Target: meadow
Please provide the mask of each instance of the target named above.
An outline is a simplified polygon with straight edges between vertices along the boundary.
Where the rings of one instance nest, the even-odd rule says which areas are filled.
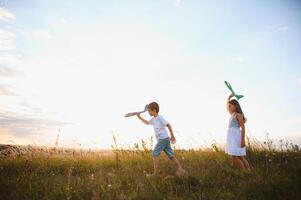
[[[161,175],[157,177],[146,177],[146,173],[152,173],[152,166],[151,147],[144,141],[136,145],[131,149],[124,149],[117,145],[116,139],[111,151],[86,150],[28,146],[0,145],[0,200],[29,199],[77,199],[152,200],[191,200],[226,200],[230,199],[241,200],[248,199],[257,200],[277,199],[281,200],[292,199],[301,199],[301,154],[299,147],[288,142],[283,142],[275,147],[272,141],[261,143],[248,143],[248,158],[253,167],[251,171],[242,171],[234,168],[229,158],[219,146],[213,144],[211,148],[196,150],[187,150],[175,149],[176,155],[188,173],[184,177],[176,177],[175,170],[166,156],[161,155]]]

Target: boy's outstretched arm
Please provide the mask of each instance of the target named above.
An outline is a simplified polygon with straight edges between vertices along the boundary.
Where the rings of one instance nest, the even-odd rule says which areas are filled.
[[[140,114],[136,114],[137,116],[144,124],[149,125],[149,122],[140,116]]]
[[[170,124],[168,124],[166,125],[170,133],[170,139],[174,144],[176,141],[175,137],[173,131],[173,130]]]

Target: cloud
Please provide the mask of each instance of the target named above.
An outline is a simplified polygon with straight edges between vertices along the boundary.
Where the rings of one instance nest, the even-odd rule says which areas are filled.
[[[50,31],[40,29],[38,31],[37,29],[34,33],[34,36],[39,39],[45,40],[49,40],[53,38],[53,36],[48,32]]]
[[[17,136],[26,137],[30,138],[30,136],[34,136],[39,131],[51,130],[51,129],[66,125],[69,123],[60,122],[55,120],[43,118],[40,117],[42,116],[36,116],[23,113],[19,113],[6,111],[2,111],[1,113],[0,111],[0,125],[2,129],[4,129],[8,130],[11,134],[12,135]]]
[[[6,128],[0,128],[0,143],[3,144],[17,144],[21,145],[32,144],[32,140],[31,140],[26,137],[21,138],[14,135],[14,133],[10,132],[12,131]]]
[[[278,32],[285,32],[289,30],[289,27],[285,25],[280,25],[276,27],[275,26],[275,31]]]
[[[299,16],[301,12],[299,11],[292,11],[294,12],[289,12],[288,15],[293,16]]]
[[[64,18],[61,18],[58,22],[58,24],[62,25],[66,25],[68,22],[68,20]]]
[[[248,60],[246,59],[248,58],[238,55],[234,56],[230,56],[227,58],[227,62],[228,61],[236,63],[244,63]]]
[[[18,74],[20,73],[18,72],[17,71],[3,65],[2,66],[0,62],[0,77],[13,77],[17,75]]]
[[[2,118],[0,124],[3,127],[11,128],[15,127],[24,128],[47,128],[50,126],[55,126],[65,124],[65,123],[60,122],[53,120],[43,119],[31,117],[24,116],[20,115],[14,116],[8,116],[0,114],[0,118]]]
[[[15,49],[14,40],[15,35],[11,32],[6,31],[2,29],[0,29],[0,51],[6,51]]]
[[[301,117],[294,117],[296,118],[291,118],[287,120],[286,120],[288,125],[301,125]]]
[[[300,87],[301,87],[301,77],[297,79],[297,82]]]
[[[182,0],[175,0],[175,5],[176,7],[181,8],[182,6]]]
[[[0,87],[0,95],[11,95],[16,96],[17,94],[13,91],[13,87],[9,85],[1,84]]]
[[[7,21],[11,20],[15,18],[14,14],[12,13],[8,10],[6,8],[0,7],[0,21]]]
[[[48,41],[54,38],[52,34],[47,30],[43,29],[39,29],[32,31],[24,30],[20,30],[20,33],[29,39],[33,39],[41,41]]]
[[[16,54],[12,52],[0,52],[0,66],[3,67],[9,68],[12,69],[12,67],[21,66],[23,66],[24,59],[22,59],[22,56],[18,54]]]

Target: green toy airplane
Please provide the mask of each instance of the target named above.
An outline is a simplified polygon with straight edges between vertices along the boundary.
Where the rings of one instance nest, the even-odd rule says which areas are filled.
[[[224,82],[227,87],[235,97],[237,100],[238,100],[244,97],[243,95],[239,95],[235,93],[232,87],[229,82],[225,81]]]

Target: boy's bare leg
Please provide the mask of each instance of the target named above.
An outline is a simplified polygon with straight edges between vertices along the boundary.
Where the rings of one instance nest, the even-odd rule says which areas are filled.
[[[232,156],[232,158],[234,165],[240,168],[241,169],[245,169],[245,166],[242,160],[237,156]]]
[[[171,159],[177,168],[176,175],[180,177],[183,177],[186,173],[186,172],[182,167],[180,163],[176,158],[177,157],[173,157],[169,158]]]
[[[183,169],[180,163],[179,162],[176,158],[177,157],[173,157],[169,158],[171,159],[177,168],[177,170],[179,170]]]
[[[159,157],[153,156],[153,160],[154,170],[154,175],[158,175],[159,174],[160,162]]]
[[[245,157],[244,156],[240,157],[240,158],[244,165],[246,169],[250,169],[251,168],[249,163]]]

